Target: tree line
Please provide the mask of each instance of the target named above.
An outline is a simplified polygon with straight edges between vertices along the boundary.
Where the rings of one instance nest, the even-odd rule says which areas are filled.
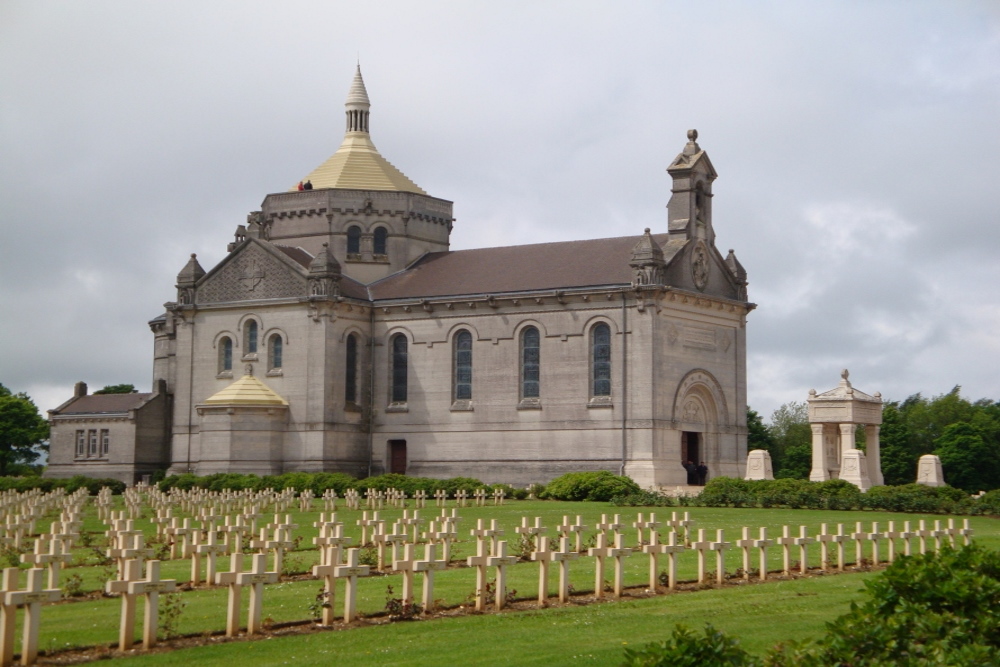
[[[941,460],[946,483],[971,493],[1000,488],[1000,401],[985,399],[971,401],[961,396],[960,386],[956,386],[950,392],[928,399],[918,392],[902,401],[888,401],[883,404],[880,446],[882,471],[887,485],[909,484],[916,480],[918,459],[924,454],[937,454]],[[808,479],[811,467],[811,429],[808,422],[806,402],[789,402],[774,410],[767,425],[757,412],[747,407],[748,449],[764,449],[770,452],[775,478]],[[857,430],[858,448],[865,449],[864,428]]]

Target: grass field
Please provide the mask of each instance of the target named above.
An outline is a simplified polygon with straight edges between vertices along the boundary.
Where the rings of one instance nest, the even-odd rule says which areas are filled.
[[[542,610],[533,608],[537,593],[538,565],[524,561],[508,570],[508,586],[517,590],[518,610],[477,615],[455,611],[468,603],[476,588],[473,570],[457,566],[436,574],[435,597],[445,612],[425,620],[387,624],[382,618],[388,585],[399,595],[402,576],[392,573],[359,580],[358,611],[372,618],[350,628],[259,640],[220,643],[121,659],[170,664],[193,660],[210,664],[249,658],[256,664],[309,664],[334,660],[339,664],[438,664],[443,657],[464,664],[562,664],[590,660],[603,665],[620,661],[623,643],[640,644],[664,638],[678,621],[697,628],[707,622],[740,638],[744,646],[758,654],[778,641],[803,639],[821,634],[825,623],[847,610],[851,601],[859,599],[868,572],[821,576],[644,597],[643,588],[648,578],[648,556],[637,554],[627,560],[626,585],[635,587],[625,600],[587,604],[594,587],[593,558],[582,557],[570,567],[575,602]],[[728,541],[737,540],[742,527],[768,526],[770,536],[780,535],[782,525],[806,526],[808,534],[816,535],[821,523],[842,524],[849,533],[860,520],[869,530],[871,522],[941,520],[941,516],[773,509],[690,508],[691,518],[707,532],[722,528]],[[45,652],[85,647],[113,647],[117,642],[120,601],[103,597],[46,606],[42,615],[40,649]],[[464,562],[476,544],[467,534],[478,518],[497,519],[512,544],[519,538],[514,531],[524,517],[541,517],[551,536],[564,515],[579,516],[591,530],[602,514],[620,513],[622,522],[630,526],[639,509],[612,507],[603,503],[565,503],[510,500],[504,507],[460,508],[459,541],[453,548],[453,562]],[[181,635],[207,636],[224,630],[226,589],[200,586],[180,595],[185,604],[176,629]],[[276,624],[308,620],[320,582],[301,578],[266,587],[263,614]],[[291,571],[306,572],[319,556],[311,544],[319,512],[292,512],[296,537],[302,537],[299,550],[285,557]],[[1000,549],[1000,520],[975,516],[970,520],[978,543]],[[98,590],[105,568],[81,565],[64,570],[63,580],[79,574],[85,590]],[[190,560],[164,561],[162,575],[185,583],[190,577]],[[696,577],[696,553],[686,551],[678,557],[678,579],[690,580]],[[360,539],[359,512],[338,511],[347,535]],[[728,573],[742,566],[740,550],[731,548],[725,559]],[[769,549],[769,570],[781,569],[780,548]],[[89,514],[84,528],[101,535],[106,527]],[[78,548],[75,555],[82,563],[93,555],[91,549]],[[390,521],[402,515],[402,510],[384,510],[380,516]],[[810,566],[819,566],[819,548],[810,547]],[[151,537],[155,531],[147,519],[137,522]],[[343,597],[340,583],[335,603],[339,617]],[[420,514],[427,519],[440,512],[430,506]],[[557,576],[553,570],[548,589],[554,596]],[[636,542],[635,530],[628,528],[629,547]],[[220,559],[219,571],[228,570],[228,559]],[[659,511],[657,519],[670,519],[670,512]],[[848,560],[853,561],[853,545],[847,550]]]

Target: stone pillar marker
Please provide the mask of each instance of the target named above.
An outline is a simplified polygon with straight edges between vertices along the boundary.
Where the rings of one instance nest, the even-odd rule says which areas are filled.
[[[747,471],[745,477],[746,480],[774,480],[773,471],[770,453],[766,450],[760,449],[756,449],[749,452],[747,458]]]
[[[33,664],[36,660],[41,608],[42,602],[55,602],[62,598],[60,589],[44,589],[42,584],[44,570],[40,568],[28,569],[25,591],[16,591],[19,572],[18,568],[7,568],[3,570],[2,600],[0,618],[0,656],[3,665],[12,664],[13,658],[16,607],[24,607],[25,611],[22,642],[21,661],[23,665]]]
[[[368,576],[371,568],[359,564],[359,551],[356,547],[347,550],[347,561],[345,565],[334,567],[334,577],[346,578],[345,590],[344,623],[350,623],[356,618],[357,580],[358,576]]]
[[[857,486],[863,492],[868,490],[871,486],[871,482],[868,476],[868,465],[866,459],[865,453],[857,449],[852,448],[844,451],[841,463],[840,479],[847,481]]]
[[[946,485],[944,478],[942,465],[939,457],[932,454],[928,454],[920,457],[918,464],[917,476],[916,483],[928,486],[937,487]]]
[[[145,580],[133,581],[128,584],[128,593],[132,595],[144,595],[143,649],[147,650],[155,646],[157,640],[159,592],[172,592],[176,590],[176,580],[160,580],[160,560],[150,560],[147,564],[147,574]]]
[[[810,473],[810,481],[822,481],[839,478],[854,484],[865,491],[872,485],[884,485],[880,464],[879,432],[882,421],[882,398],[880,393],[869,395],[854,388],[848,379],[849,374],[846,369],[841,372],[841,381],[835,389],[820,393],[810,389],[808,401],[808,412],[812,433],[812,469]],[[855,430],[860,425],[865,428],[867,452],[860,452],[855,446]]]

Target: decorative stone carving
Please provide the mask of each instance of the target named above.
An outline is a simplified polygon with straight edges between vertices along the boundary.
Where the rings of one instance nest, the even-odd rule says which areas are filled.
[[[702,414],[701,420],[714,420],[721,429],[729,425],[729,412],[725,397],[717,380],[705,370],[697,369],[688,373],[680,384],[675,395],[673,414],[675,419],[682,419],[689,399],[693,396],[699,396],[701,400]],[[710,412],[706,415],[706,410]]]
[[[756,449],[748,452],[747,465],[746,480],[774,480],[773,474],[771,457],[768,451],[760,449]]]
[[[683,421],[690,423],[698,423],[702,422],[701,409],[697,401],[690,399],[684,405]]]
[[[213,303],[248,300],[297,297],[303,295],[307,289],[305,276],[295,274],[295,270],[285,264],[257,245],[251,244],[225,264],[204,284],[198,287],[198,299],[200,303]]]
[[[940,458],[935,455],[930,454],[919,457],[918,467],[916,483],[933,487],[946,486],[945,482]]]
[[[710,266],[707,248],[703,242],[699,242],[693,249],[691,257],[691,263],[692,277],[695,287],[699,290],[704,290],[708,283]]]

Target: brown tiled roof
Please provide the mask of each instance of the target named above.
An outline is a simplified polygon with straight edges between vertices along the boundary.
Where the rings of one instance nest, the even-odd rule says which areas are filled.
[[[364,284],[359,282],[343,274],[339,284],[340,288],[340,292],[343,296],[363,300],[369,300],[369,296],[367,288]]]
[[[632,250],[641,236],[611,238],[431,253],[406,270],[385,278],[370,285],[369,291],[373,300],[501,293],[630,284],[633,270],[628,266]],[[660,234],[653,237],[663,248],[668,263],[679,247],[667,244],[668,234]]]
[[[74,400],[54,414],[65,415],[98,414],[110,414],[123,413],[141,406],[154,394],[151,393],[131,393],[127,394],[117,394],[87,395]]]
[[[314,257],[302,248],[298,247],[282,246],[284,245],[273,244],[274,247],[299,264],[308,269],[309,266]]]

